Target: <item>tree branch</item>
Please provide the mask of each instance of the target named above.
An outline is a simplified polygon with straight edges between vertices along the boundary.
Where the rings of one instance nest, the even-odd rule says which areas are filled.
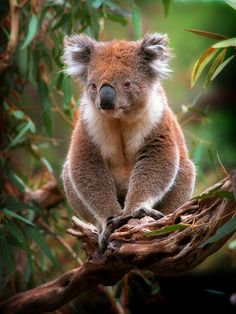
[[[11,30],[8,43],[5,52],[1,55],[0,62],[0,73],[4,71],[11,65],[12,57],[15,51],[18,41],[19,32],[20,12],[20,7],[17,0],[9,0],[10,9],[11,25]]]
[[[81,267],[67,272],[57,279],[25,292],[16,295],[0,304],[0,312],[9,314],[18,313],[40,313],[54,310],[65,304],[80,294],[95,287],[99,284],[108,285],[113,285],[132,269],[150,270],[158,274],[164,275],[175,274],[192,269],[202,262],[205,258],[217,251],[229,238],[232,234],[227,235],[219,241],[204,246],[200,245],[217,232],[216,231],[236,213],[236,201],[221,197],[226,192],[235,192],[235,181],[236,176],[235,171],[232,176],[226,178],[206,191],[207,196],[197,200],[192,200],[179,208],[173,213],[168,215],[157,221],[153,221],[149,216],[141,219],[131,219],[128,223],[117,230],[110,236],[108,248],[103,255],[97,248],[89,260],[88,259]],[[96,232],[92,228],[88,231],[87,225],[79,223],[78,229],[73,228],[70,232],[82,239],[89,245],[90,240],[93,245],[97,240]],[[168,226],[172,226],[174,224],[179,224],[185,228],[173,232],[161,233],[148,237],[145,233]],[[94,235],[91,241],[88,236],[89,232]],[[87,232],[85,237],[82,233]]]

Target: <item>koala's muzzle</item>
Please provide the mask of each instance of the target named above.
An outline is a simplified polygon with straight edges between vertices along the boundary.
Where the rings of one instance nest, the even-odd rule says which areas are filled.
[[[109,85],[103,85],[100,90],[99,97],[100,95],[100,105],[101,109],[107,110],[114,109],[115,105],[115,101],[116,95],[114,88]]]

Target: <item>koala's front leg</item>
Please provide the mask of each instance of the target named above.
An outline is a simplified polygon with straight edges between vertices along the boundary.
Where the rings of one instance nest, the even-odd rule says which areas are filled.
[[[118,216],[108,222],[113,226],[114,229],[126,222],[129,218],[134,217],[141,218],[145,216],[150,216],[157,220],[163,217],[163,213],[153,208],[156,204],[160,202],[166,193],[170,190],[174,183],[179,169],[179,154],[176,145],[169,139],[163,140],[162,136],[161,138],[157,138],[150,140],[140,153],[130,178],[128,191],[126,196],[125,205],[122,215]]]
[[[117,198],[116,188],[114,180],[97,147],[93,143],[83,128],[74,130],[72,142],[68,156],[67,164],[69,165],[69,175],[73,186],[78,196],[78,200],[81,200],[89,212],[89,216],[93,215],[97,227],[101,235],[100,240],[101,246],[106,240],[106,234],[103,232],[106,228],[109,217],[113,217],[120,214],[122,210]],[[94,221],[88,221],[92,223]]]

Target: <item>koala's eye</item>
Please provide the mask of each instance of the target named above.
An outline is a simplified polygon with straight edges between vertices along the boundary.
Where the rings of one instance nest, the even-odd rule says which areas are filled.
[[[127,82],[124,83],[124,88],[126,89],[130,88],[131,84],[131,83],[127,81]]]
[[[96,84],[92,83],[91,86],[93,90],[97,90],[97,88]]]

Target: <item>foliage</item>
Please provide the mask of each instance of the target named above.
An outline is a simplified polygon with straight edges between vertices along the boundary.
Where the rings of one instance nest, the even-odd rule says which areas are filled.
[[[129,19],[133,20],[136,37],[141,37],[140,11],[132,0],[121,1],[103,0],[75,1],[71,0],[39,1],[10,0],[1,2],[1,11],[5,13],[2,19],[0,37],[3,47],[0,52],[1,107],[1,148],[0,163],[2,178],[0,183],[2,192],[0,207],[0,259],[1,289],[6,292],[10,284],[21,289],[25,289],[34,285],[35,275],[41,273],[39,280],[44,280],[52,267],[62,270],[60,261],[64,253],[62,236],[63,232],[63,221],[69,221],[70,215],[69,209],[62,205],[56,207],[61,210],[46,210],[27,200],[27,193],[40,187],[47,182],[50,176],[55,174],[54,168],[44,154],[43,149],[51,145],[57,145],[58,141],[54,137],[54,116],[58,114],[72,127],[76,119],[76,104],[72,94],[72,89],[70,81],[63,73],[61,59],[64,35],[76,32],[84,32],[97,39],[103,27],[104,18],[126,25]],[[51,250],[49,246],[56,241],[59,249]],[[22,276],[22,281],[18,275],[19,271]],[[8,280],[10,274],[12,280]]]
[[[212,61],[212,63],[207,75],[204,83],[204,87],[207,87],[225,67],[235,56],[235,52],[230,56],[226,60],[225,57],[227,52],[227,48],[232,47],[236,48],[236,37],[231,38],[227,38],[222,35],[194,29],[186,29],[189,31],[197,34],[201,36],[207,37],[213,39],[221,39],[221,40],[207,49],[200,57],[197,61],[192,72],[191,81],[191,87],[193,87],[197,81],[202,72],[208,64]]]

